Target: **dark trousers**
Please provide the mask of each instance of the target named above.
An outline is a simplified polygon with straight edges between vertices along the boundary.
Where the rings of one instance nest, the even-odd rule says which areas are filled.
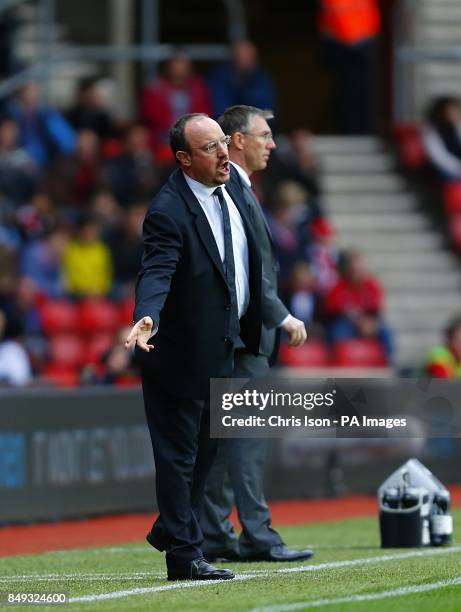
[[[266,550],[275,545],[282,543],[281,537],[271,526],[271,516],[264,494],[264,471],[268,449],[268,440],[241,438],[219,440],[218,454],[207,479],[205,502],[200,523],[204,535],[203,552],[210,554],[225,550],[231,550],[245,557]],[[268,359],[263,356],[256,357],[244,351],[236,351],[233,378],[264,377],[269,371]],[[229,517],[234,501],[236,505],[242,532],[238,539]]]
[[[346,134],[365,134],[372,133],[375,129],[376,47],[376,42],[374,38],[355,45],[342,44],[332,40],[325,40],[325,51],[327,63],[336,74],[337,80],[337,111],[339,122],[339,129]]]
[[[150,379],[143,377],[143,390],[146,415],[152,441],[156,470],[156,492],[160,515],[154,524],[151,532],[150,541],[157,549],[166,551],[166,559],[168,567],[174,567],[188,562],[202,555],[201,548],[203,537],[199,524],[203,502],[206,477],[215,457],[217,449],[217,441],[210,439],[210,410],[208,401],[177,398],[163,391]]]

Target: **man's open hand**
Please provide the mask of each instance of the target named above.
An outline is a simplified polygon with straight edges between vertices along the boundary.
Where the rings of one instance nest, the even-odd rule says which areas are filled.
[[[137,345],[143,350],[147,352],[154,348],[154,345],[148,344],[146,343],[152,335],[153,327],[154,326],[152,318],[148,316],[145,316],[136,323],[131,330],[126,340],[125,345],[125,349],[133,348]]]
[[[284,331],[288,333],[289,339],[289,345],[296,347],[301,345],[305,342],[307,338],[307,334],[304,322],[296,318],[291,315],[290,314],[288,320],[281,326]]]

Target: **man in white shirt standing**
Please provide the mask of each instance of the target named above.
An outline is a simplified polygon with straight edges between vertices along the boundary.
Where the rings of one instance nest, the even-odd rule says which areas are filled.
[[[211,580],[230,579],[235,576],[230,570],[213,567],[204,560],[201,548],[203,537],[199,522],[206,478],[217,450],[217,441],[210,438],[210,417],[209,394],[210,378],[229,377],[232,371],[234,345],[239,337],[252,354],[257,354],[261,335],[261,258],[240,186],[229,185],[230,170],[227,146],[230,139],[216,122],[204,114],[191,114],[180,118],[170,130],[170,142],[173,154],[179,166],[152,201],[143,224],[144,253],[136,287],[135,324],[126,340],[126,348],[136,347],[135,354],[140,365],[145,408],[155,458],[157,500],[160,514],[146,538],[150,544],[165,553],[169,580]]]
[[[227,558],[234,559],[278,561],[297,561],[312,557],[312,550],[290,550],[284,543],[280,536],[271,526],[271,516],[264,496],[263,485],[265,460],[267,453],[267,440],[259,439],[237,438],[220,440],[217,458],[207,479],[205,505],[201,520],[201,526],[205,539],[202,549],[207,559]],[[283,329],[288,335],[290,345],[299,346],[305,342],[307,336],[304,323],[292,316],[277,295],[277,281],[278,267],[270,230],[260,205],[252,189],[250,177],[253,172],[264,169],[275,143],[267,121],[273,118],[272,112],[249,106],[240,105],[231,107],[217,120],[224,132],[232,136],[229,148],[229,156],[232,168],[230,184],[236,183],[240,186],[251,213],[253,228],[260,249],[263,267],[262,304],[263,327],[258,355],[251,354],[242,343],[236,345],[233,376],[237,378],[260,378],[267,375],[270,367],[269,360],[276,348],[278,329]],[[229,517],[234,499],[243,531],[238,540]]]

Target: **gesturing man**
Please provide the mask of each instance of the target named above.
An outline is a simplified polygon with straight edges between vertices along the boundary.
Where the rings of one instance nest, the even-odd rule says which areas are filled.
[[[267,441],[263,439],[236,438],[220,440],[218,454],[207,481],[205,505],[200,524],[205,537],[203,551],[208,559],[221,557],[235,559],[279,561],[293,561],[306,559],[312,556],[312,550],[291,550],[284,543],[280,536],[271,526],[271,518],[263,490],[264,465],[267,452]],[[232,167],[230,185],[236,184],[242,189],[248,209],[253,221],[253,228],[261,251],[263,267],[262,315],[263,323],[261,342],[257,356],[242,344],[236,348],[233,376],[237,378],[253,378],[264,377],[269,371],[269,358],[275,350],[277,327],[283,328],[288,333],[290,345],[299,346],[306,340],[306,330],[303,322],[292,316],[277,295],[277,266],[270,231],[259,203],[251,187],[250,177],[252,173],[265,168],[272,149],[276,147],[267,120],[273,117],[272,112],[249,106],[240,105],[228,108],[218,120],[224,132],[232,136],[229,152]],[[238,540],[229,517],[234,497],[242,530]]]
[[[147,537],[152,546],[166,553],[168,579],[227,579],[235,577],[230,570],[214,568],[204,560],[201,549],[203,538],[199,523],[206,476],[216,454],[216,441],[209,438],[209,378],[231,375],[234,343],[239,336],[251,352],[257,355],[261,330],[261,261],[241,190],[229,183],[230,170],[227,146],[230,140],[215,121],[203,114],[190,114],[179,119],[170,131],[170,145],[179,166],[152,202],[143,225],[144,253],[136,288],[135,324],[127,339],[126,346],[136,346],[136,354],[140,363],[145,407],[156,464],[156,490],[160,515]]]

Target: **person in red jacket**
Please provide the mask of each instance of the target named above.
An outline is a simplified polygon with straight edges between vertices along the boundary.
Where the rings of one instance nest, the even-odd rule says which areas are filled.
[[[383,290],[377,278],[367,272],[362,254],[355,250],[342,253],[338,266],[341,277],[325,297],[324,310],[327,317],[327,333],[329,341],[333,344],[339,341],[351,338],[370,337],[378,339],[382,344],[389,360],[392,355],[392,344],[390,331],[383,321],[382,317],[384,301]]]
[[[202,113],[211,114],[211,95],[204,79],[200,76],[195,74],[193,64],[189,57],[185,55],[176,55],[167,60],[158,77],[145,87],[141,93],[141,114],[143,122],[150,128],[153,148],[157,160],[174,163],[169,146],[169,130],[179,117],[189,113]]]

